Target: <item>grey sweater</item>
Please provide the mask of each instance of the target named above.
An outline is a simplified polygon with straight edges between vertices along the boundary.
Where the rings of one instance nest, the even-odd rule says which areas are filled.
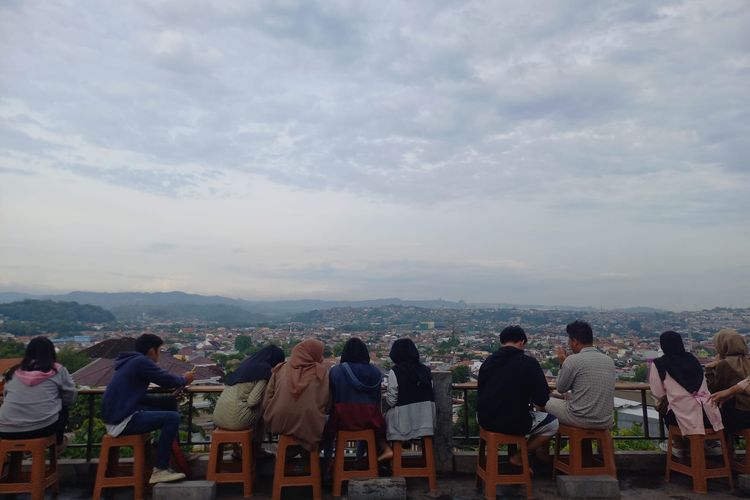
[[[0,408],[0,432],[28,432],[44,428],[55,423],[63,404],[68,405],[72,404],[77,394],[74,381],[65,367],[59,366],[58,371],[52,375],[41,380],[37,378],[32,385],[27,385],[17,373],[10,381],[5,384],[3,402]]]

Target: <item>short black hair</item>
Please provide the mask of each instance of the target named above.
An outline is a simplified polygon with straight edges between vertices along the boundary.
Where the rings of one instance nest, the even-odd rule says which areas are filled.
[[[157,348],[161,347],[164,343],[162,339],[157,335],[145,333],[138,337],[136,341],[135,346],[136,351],[142,354],[146,355],[150,349]]]
[[[528,339],[523,329],[518,325],[512,325],[508,326],[502,330],[500,336],[500,340],[501,344],[510,342],[514,342],[523,341],[525,344],[528,340]]]
[[[569,338],[577,340],[582,344],[587,345],[593,344],[593,332],[589,323],[582,320],[577,320],[565,326],[568,334]]]

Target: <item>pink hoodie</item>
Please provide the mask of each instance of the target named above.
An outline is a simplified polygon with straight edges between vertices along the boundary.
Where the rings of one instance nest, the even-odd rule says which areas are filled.
[[[18,368],[13,375],[14,377],[18,377],[18,380],[28,386],[35,386],[55,375],[63,366],[55,362],[54,369],[46,372],[36,371],[26,371]]]

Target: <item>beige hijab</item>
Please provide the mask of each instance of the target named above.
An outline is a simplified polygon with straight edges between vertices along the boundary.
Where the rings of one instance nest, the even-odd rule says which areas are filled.
[[[314,338],[308,338],[298,344],[293,348],[289,362],[288,378],[291,393],[296,399],[315,378],[323,381],[329,369],[329,365],[323,362],[324,346],[323,342]],[[280,369],[281,365],[277,365],[273,371]]]
[[[740,333],[733,329],[721,329],[714,337],[713,341],[719,357],[727,362],[732,369],[744,378],[750,376],[750,357],[748,357],[748,348],[745,339]]]

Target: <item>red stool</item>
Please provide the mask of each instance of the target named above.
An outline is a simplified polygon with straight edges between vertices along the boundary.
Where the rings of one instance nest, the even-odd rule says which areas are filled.
[[[527,498],[532,498],[532,491],[531,476],[528,458],[527,444],[525,436],[517,436],[491,432],[481,428],[480,433],[478,458],[476,476],[476,485],[478,489],[484,480],[484,495],[486,500],[494,500],[496,496],[497,485],[514,484],[525,484]],[[498,447],[503,444],[516,447],[521,457],[522,463],[522,473],[501,473],[498,451]]]
[[[320,460],[318,445],[309,452],[309,462],[303,475],[293,475],[288,473],[286,461],[288,448],[292,446],[302,446],[301,442],[292,436],[280,435],[279,440],[274,473],[273,486],[273,500],[280,500],[283,487],[312,486],[312,496],[313,500],[322,500],[321,487]]]
[[[332,495],[336,497],[341,496],[342,492],[343,482],[355,478],[373,478],[378,477],[377,454],[375,442],[375,432],[371,429],[366,430],[353,431],[341,430],[337,432],[336,445],[336,451],[334,463]],[[346,465],[357,461],[355,460],[346,461],[345,456],[346,443],[350,441],[367,441],[367,451],[368,465],[367,469],[346,469]]]
[[[691,435],[683,436],[678,426],[669,426],[668,444],[665,479],[669,483],[671,470],[690,476],[693,482],[693,491],[699,493],[707,493],[707,479],[727,477],[729,481],[730,489],[734,488],[729,454],[724,432],[706,428],[705,435]],[[690,463],[686,464],[674,459],[672,455],[673,440],[677,437],[687,437],[690,443]],[[721,444],[723,455],[723,465],[710,467],[705,455],[704,442],[718,440]]]
[[[553,476],[559,471],[569,475],[609,475],[617,479],[613,440],[610,431],[605,429],[589,429],[560,424],[555,441],[555,452],[553,464]],[[567,459],[560,454],[562,436],[567,436],[569,443],[569,454]],[[590,464],[595,461],[592,450],[592,441],[597,441],[601,457],[601,463]]]
[[[122,487],[134,487],[134,500],[143,500],[146,479],[149,472],[146,462],[146,445],[150,437],[150,433],[114,437],[108,434],[104,436],[102,442],[93,497],[93,500],[100,500],[103,488]],[[119,448],[128,447],[133,448],[133,465],[123,465],[119,463]]]
[[[422,457],[404,456],[402,452],[402,441],[395,441],[393,444],[393,477],[424,477],[428,479],[430,492],[437,492],[436,472],[432,436],[425,436],[421,438],[422,442]]]
[[[210,452],[206,479],[218,483],[243,483],[243,494],[245,498],[251,497],[253,493],[253,481],[255,474],[255,467],[253,453],[252,434],[251,430],[232,431],[218,428],[212,432]],[[242,451],[241,463],[237,463],[233,460],[229,462],[223,462],[224,444],[239,444]]]
[[[54,435],[49,437],[24,440],[0,440],[0,474],[4,469],[7,455],[10,454],[10,461],[7,474],[0,478],[0,493],[6,494],[11,493],[30,493],[32,500],[43,500],[47,488],[52,487],[55,493],[59,492],[56,437]],[[23,472],[22,467],[24,453],[30,453],[32,462],[30,471]],[[49,467],[47,467],[45,456],[46,450],[49,450]]]

